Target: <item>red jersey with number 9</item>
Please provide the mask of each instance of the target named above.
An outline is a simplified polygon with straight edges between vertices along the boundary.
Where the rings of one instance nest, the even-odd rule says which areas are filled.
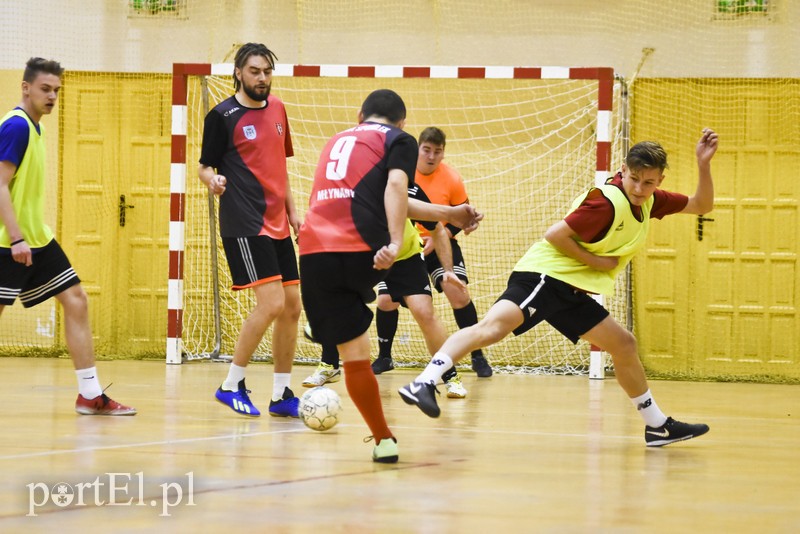
[[[399,128],[385,124],[366,122],[340,133],[329,140],[322,152],[315,173],[308,209],[298,239],[300,255],[324,252],[355,252],[376,251],[390,242],[384,202],[384,196],[390,168],[403,170],[409,178],[409,186],[413,185],[418,149],[415,139]]]

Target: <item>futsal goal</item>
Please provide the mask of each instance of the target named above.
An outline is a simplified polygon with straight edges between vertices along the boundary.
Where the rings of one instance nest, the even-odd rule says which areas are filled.
[[[622,144],[622,114],[614,107],[620,91],[611,68],[521,67],[443,67],[308,65],[277,64],[271,91],[286,104],[295,155],[288,160],[289,180],[299,212],[304,215],[319,153],[329,137],[356,124],[361,102],[373,89],[390,88],[402,96],[408,109],[405,131],[416,137],[427,126],[441,127],[447,135],[445,160],[462,174],[471,203],[486,215],[478,231],[460,239],[470,280],[469,291],[481,317],[503,290],[513,265],[551,224],[564,216],[574,197],[594,183],[603,181],[619,166]],[[196,176],[205,113],[233,93],[232,64],[175,64],[173,70],[172,142],[167,363],[226,356],[232,352],[240,327],[254,305],[251,291],[230,291],[231,280],[218,237],[215,200]],[[587,373],[591,348],[583,342],[575,346],[545,323],[522,337],[510,336],[487,350],[494,368],[536,372]],[[419,329],[408,312],[401,312],[393,353],[397,365],[423,365],[430,357]],[[605,304],[623,325],[629,317],[626,280],[619,280],[617,295]],[[303,339],[304,314],[299,323],[297,361],[316,362],[320,348]],[[457,328],[446,297],[434,293],[436,311],[450,333]],[[256,352],[255,359],[270,359],[270,331]]]

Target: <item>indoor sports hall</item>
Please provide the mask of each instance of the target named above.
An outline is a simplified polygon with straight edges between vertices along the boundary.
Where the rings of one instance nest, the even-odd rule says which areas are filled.
[[[0,317],[0,429],[0,532],[205,532],[235,529],[250,532],[619,532],[800,532],[800,247],[800,4],[787,0],[528,0],[284,1],[238,0],[4,0],[0,5],[0,98],[4,114],[19,104],[23,69],[31,56],[58,60],[65,69],[56,108],[40,121],[46,130],[46,218],[86,290],[98,374],[109,395],[138,409],[135,417],[92,417],[75,413],[76,380],[65,337],[65,314],[54,298],[31,308],[5,306]],[[205,116],[233,92],[233,54],[247,42],[265,43],[277,56],[271,91],[285,104],[295,154],[287,160],[290,187],[301,217],[306,210],[320,152],[331,135],[356,125],[360,104],[373,89],[389,88],[401,95],[407,106],[406,131],[415,137],[429,125],[447,132],[446,162],[460,172],[471,203],[486,216],[475,232],[458,238],[469,270],[469,290],[480,318],[492,307],[519,258],[567,213],[578,194],[616,174],[632,144],[657,140],[670,156],[662,188],[692,196],[699,178],[694,149],[704,127],[717,132],[720,145],[713,159],[714,210],[653,221],[644,247],[617,280],[614,295],[599,299],[617,321],[635,335],[652,391],[665,415],[710,425],[708,435],[662,448],[645,446],[642,421],[618,384],[610,356],[585,342],[574,345],[546,323],[484,349],[495,374],[479,379],[465,358],[459,368],[467,398],[438,397],[443,415],[431,420],[397,394],[431,359],[412,314],[401,308],[393,352],[396,369],[376,376],[387,421],[398,439],[398,463],[373,463],[369,431],[341,381],[325,385],[340,394],[342,408],[336,428],[316,433],[295,418],[239,416],[213,399],[225,375],[241,325],[254,305],[252,291],[234,291],[219,234],[218,201],[197,178]],[[267,331],[247,370],[253,403],[267,405],[273,368],[271,331]],[[297,397],[319,361],[321,347],[304,336],[301,314],[291,385]],[[434,291],[433,304],[449,333],[458,330],[448,299]],[[374,323],[370,331],[375,357],[378,347]]]

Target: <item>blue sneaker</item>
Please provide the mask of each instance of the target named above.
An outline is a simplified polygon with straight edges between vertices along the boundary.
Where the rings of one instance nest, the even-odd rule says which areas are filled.
[[[261,415],[260,411],[253,405],[249,398],[248,393],[251,391],[246,389],[244,378],[238,384],[238,391],[231,391],[223,390],[221,386],[216,392],[215,396],[218,401],[226,405],[236,412],[240,414],[252,417],[257,417]]]
[[[282,399],[277,401],[272,400],[270,401],[269,410],[270,415],[278,417],[288,417],[299,418],[299,399],[295,396],[290,388],[286,387],[284,391]]]

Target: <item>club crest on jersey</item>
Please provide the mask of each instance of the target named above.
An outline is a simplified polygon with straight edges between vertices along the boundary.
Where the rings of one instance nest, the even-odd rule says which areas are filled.
[[[252,140],[256,138],[256,130],[254,126],[252,125],[247,125],[243,127],[243,132],[246,138],[250,140]]]
[[[282,123],[275,123],[276,129],[279,136],[282,136],[283,134],[283,128]]]

